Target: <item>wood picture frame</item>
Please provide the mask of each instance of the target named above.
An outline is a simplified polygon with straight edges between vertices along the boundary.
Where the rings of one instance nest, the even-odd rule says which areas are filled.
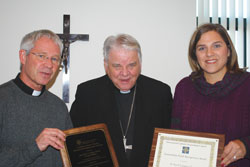
[[[207,149],[217,149],[215,150],[211,150],[215,156],[215,151],[217,151],[217,157],[216,161],[213,157],[207,157],[209,162],[209,167],[220,167],[221,157],[224,148],[225,140],[225,134],[219,134],[199,132],[188,131],[178,130],[169,129],[155,128],[152,145],[149,160],[148,167],[162,167],[162,166],[166,167],[171,163],[176,166],[185,164],[186,165],[189,163],[193,163],[194,157],[189,156],[189,149],[195,150],[195,149],[199,151],[199,149],[196,149],[195,145],[203,147]],[[183,153],[183,148],[188,150],[188,154]],[[163,165],[160,165],[163,161],[168,162]],[[212,142],[217,142],[218,146]],[[165,152],[169,147],[169,152]],[[187,161],[192,158],[192,162]],[[179,163],[175,161],[178,159]],[[172,150],[170,151],[170,145]],[[167,144],[164,145],[165,141]],[[206,159],[203,157],[204,161]],[[165,158],[168,157],[168,159]],[[191,144],[191,149],[190,147]],[[203,166],[205,165],[200,165]]]
[[[119,163],[118,163],[114,148],[109,134],[107,126],[104,124],[97,124],[93,125],[87,126],[82,127],[69,129],[63,131],[66,135],[66,140],[64,143],[64,148],[60,150],[60,152],[64,167],[85,166],[94,166],[92,165],[101,166],[119,167]]]

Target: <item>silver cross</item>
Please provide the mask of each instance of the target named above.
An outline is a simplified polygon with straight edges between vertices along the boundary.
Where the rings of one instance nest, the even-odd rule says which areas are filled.
[[[124,135],[123,140],[125,151],[125,153],[127,149],[133,150],[132,149],[132,145],[126,145],[126,140],[127,140]]]

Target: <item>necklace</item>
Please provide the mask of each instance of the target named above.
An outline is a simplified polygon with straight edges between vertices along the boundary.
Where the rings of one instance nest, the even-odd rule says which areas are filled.
[[[126,143],[127,139],[126,137],[129,127],[133,111],[134,102],[135,100],[136,90],[136,86],[135,84],[135,88],[134,92],[131,106],[130,111],[128,122],[125,132],[124,134],[123,128],[121,122],[121,120],[119,120],[120,125],[123,137],[123,145],[124,143],[125,153],[127,149],[131,149],[132,151],[132,145],[127,145]]]

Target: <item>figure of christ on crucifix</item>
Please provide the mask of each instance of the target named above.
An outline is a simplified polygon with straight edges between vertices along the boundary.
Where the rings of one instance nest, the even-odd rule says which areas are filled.
[[[70,64],[70,44],[76,41],[89,41],[89,35],[87,34],[70,34],[70,15],[64,15],[63,28],[63,34],[56,34],[59,36],[63,43],[62,62],[63,70],[62,68],[63,74],[63,91],[62,98],[65,103],[69,103],[69,80],[70,72],[69,74]]]

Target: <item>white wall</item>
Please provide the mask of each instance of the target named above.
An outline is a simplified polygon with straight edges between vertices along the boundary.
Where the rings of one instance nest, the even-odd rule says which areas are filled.
[[[18,52],[21,39],[24,35],[34,30],[41,29],[50,29],[57,33],[63,33],[63,14],[70,14],[71,20],[71,33],[90,34],[90,42],[76,42],[71,44],[70,93],[70,98],[69,109],[74,99],[76,89],[78,84],[84,81],[98,77],[104,74],[102,51],[103,42],[107,36],[119,33],[127,33],[135,37],[141,43],[143,57],[142,68],[142,73],[146,75],[162,81],[170,85],[173,93],[176,85],[181,78],[190,74],[191,70],[188,64],[187,53],[188,43],[191,35],[195,28],[195,0],[125,0],[39,0],[1,0],[0,5],[0,21],[1,25],[0,32],[0,48],[1,52],[0,67],[0,84],[14,78],[19,70],[19,65]],[[62,90],[62,75],[60,73],[54,85],[50,90],[61,98]]]

